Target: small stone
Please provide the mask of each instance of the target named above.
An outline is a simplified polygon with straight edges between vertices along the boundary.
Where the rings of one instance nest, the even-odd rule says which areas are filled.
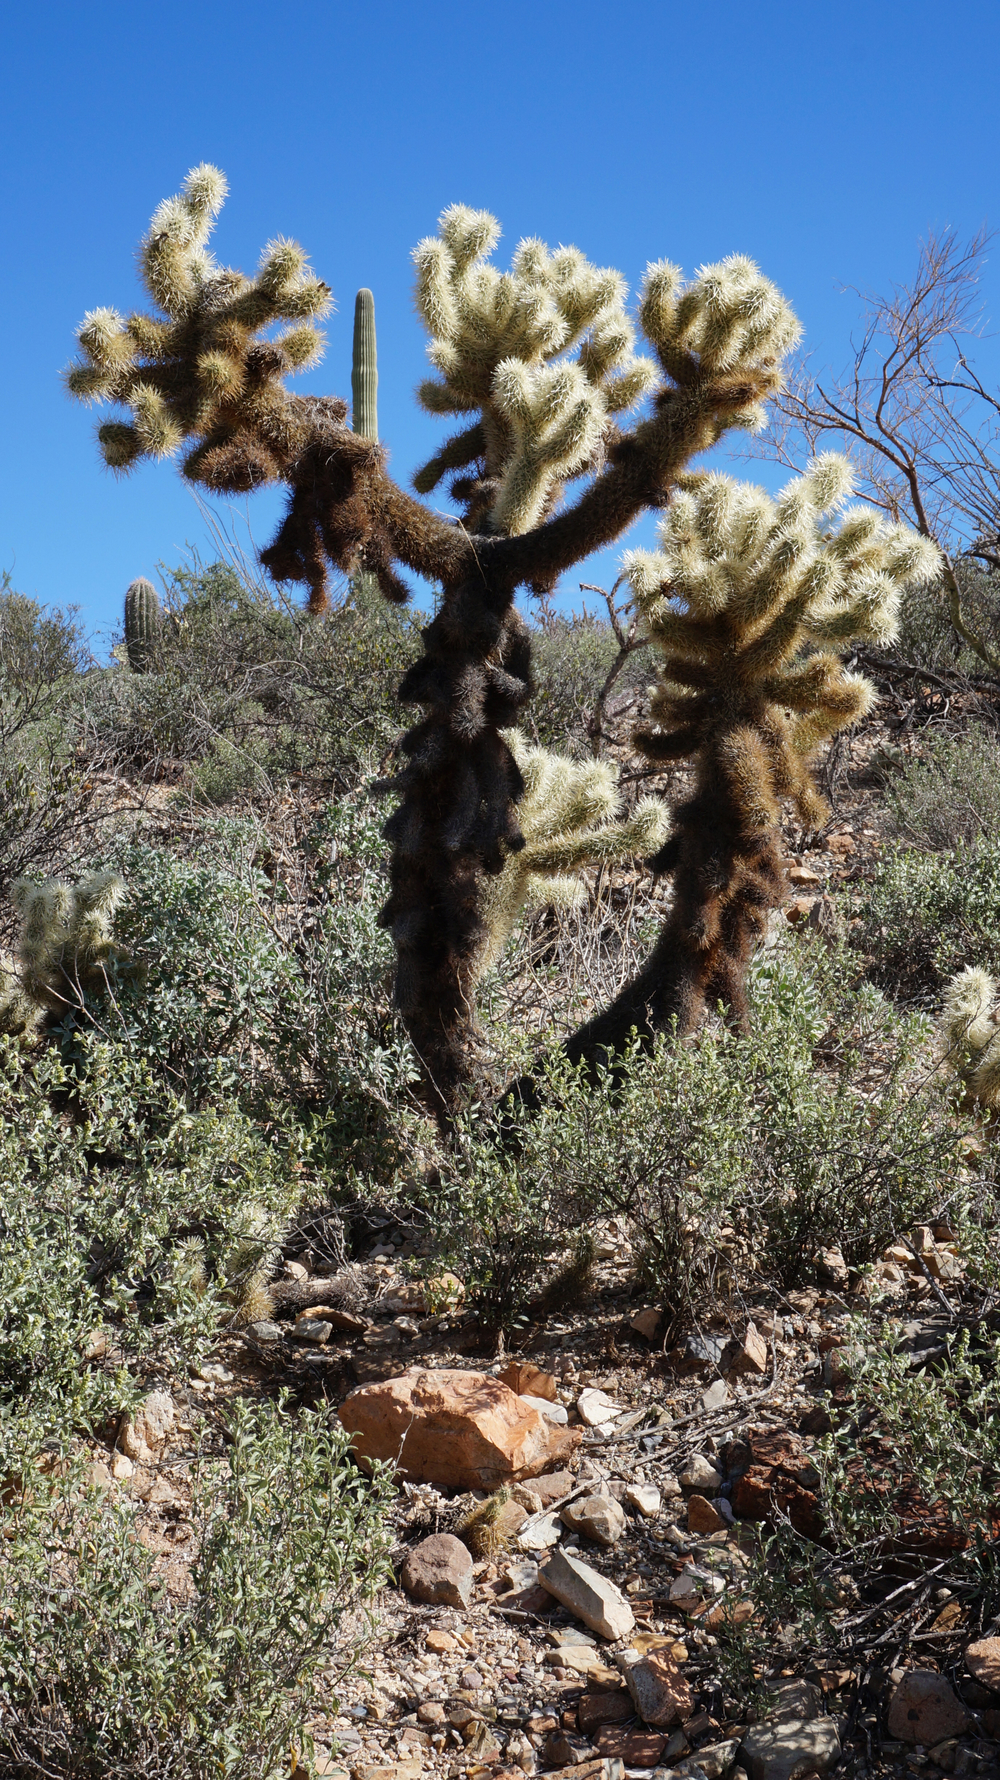
[[[417,1708],[417,1718],[421,1724],[433,1726],[444,1725],[447,1721],[446,1709],[441,1701],[423,1701]]]
[[[745,1761],[751,1780],[798,1780],[808,1775],[825,1773],[840,1759],[841,1749],[837,1726],[831,1718],[805,1723],[798,1719],[769,1720],[744,1732],[740,1753]]]
[[[793,884],[800,886],[818,885],[821,881],[820,875],[810,868],[799,864],[790,867],[788,873],[789,881]]]
[[[790,1678],[780,1682],[769,1690],[774,1702],[767,1714],[768,1718],[785,1720],[795,1718],[806,1721],[818,1718],[823,1713],[823,1700],[821,1690],[814,1684],[802,1678]]]
[[[617,1639],[628,1634],[635,1624],[634,1615],[627,1601],[615,1584],[581,1560],[557,1549],[539,1568],[539,1581],[549,1593],[599,1635],[609,1639]]]
[[[575,1486],[576,1480],[569,1470],[560,1470],[542,1476],[531,1478],[530,1487],[541,1499],[541,1507],[546,1508],[556,1501],[569,1494]]]
[[[598,1543],[608,1546],[615,1545],[625,1529],[625,1516],[620,1504],[613,1498],[599,1493],[578,1498],[566,1505],[561,1512],[562,1523],[572,1531],[581,1533]]]
[[[983,1685],[995,1693],[1000,1694],[1000,1637],[991,1637],[972,1642],[968,1646],[965,1652],[965,1661],[970,1673]]]
[[[906,1672],[894,1691],[889,1707],[887,1725],[891,1737],[900,1739],[912,1745],[930,1746],[962,1733],[969,1725],[969,1715],[952,1688],[940,1674],[930,1671],[913,1670]]]
[[[158,1454],[173,1427],[175,1416],[173,1400],[167,1392],[157,1391],[149,1394],[135,1414],[124,1421],[119,1434],[118,1445],[127,1458],[140,1462],[147,1461]]]
[[[615,1691],[588,1692],[581,1697],[577,1708],[579,1728],[583,1734],[590,1734],[603,1725],[624,1723],[633,1718],[635,1711],[634,1702],[626,1688],[620,1687]]]
[[[114,1480],[120,1482],[128,1480],[133,1476],[135,1468],[131,1460],[119,1452],[115,1452],[112,1456],[110,1463],[110,1472]]]
[[[687,1525],[690,1532],[698,1534],[711,1534],[724,1529],[727,1524],[724,1518],[712,1504],[702,1495],[695,1493],[689,1497],[687,1505]]]
[[[294,1261],[285,1261],[283,1269],[283,1276],[291,1280],[302,1281],[308,1277],[308,1270],[302,1263]]]
[[[554,1376],[529,1362],[516,1360],[512,1358],[498,1375],[501,1381],[519,1396],[527,1396],[555,1403],[557,1399],[557,1382]]]
[[[649,1308],[635,1313],[630,1320],[630,1328],[633,1332],[649,1342],[656,1342],[661,1336],[663,1325],[663,1315],[660,1310]]]
[[[433,1627],[427,1634],[425,1640],[425,1649],[432,1654],[446,1654],[458,1649],[458,1642],[449,1632]]]
[[[268,1343],[281,1340],[284,1333],[283,1329],[276,1323],[270,1320],[261,1320],[251,1324],[243,1331],[244,1336],[261,1343]]]
[[[722,1482],[722,1475],[703,1454],[696,1454],[690,1459],[678,1478],[682,1489],[701,1492],[717,1491]]]
[[[577,1413],[581,1421],[587,1426],[596,1427],[622,1414],[622,1409],[603,1390],[588,1388],[581,1391],[576,1404]]]
[[[598,1733],[596,1739],[597,1750],[601,1755],[620,1758],[626,1764],[626,1770],[637,1768],[651,1769],[661,1763],[667,1739],[661,1734],[638,1727],[630,1728],[619,1725],[605,1725]]]
[[[411,1598],[431,1604],[467,1608],[471,1595],[473,1576],[473,1561],[470,1552],[458,1538],[450,1534],[437,1534],[424,1539],[408,1555],[401,1573],[401,1584]]]
[[[693,1760],[707,1780],[721,1780],[733,1765],[739,1745],[739,1738],[732,1738],[716,1744],[701,1746]],[[666,1761],[674,1760],[670,1745],[673,1740],[672,1736],[664,1753]],[[674,1732],[674,1737],[682,1734]]]
[[[458,1681],[461,1689],[467,1692],[475,1692],[481,1689],[484,1684],[482,1675],[473,1667],[469,1666],[462,1671]]]
[[[87,1468],[86,1477],[90,1487],[103,1490],[111,1487],[115,1480],[112,1471],[107,1462],[101,1459],[96,1459],[91,1461]],[[131,1472],[130,1461],[124,1460],[122,1462],[129,1464]]]
[[[665,1648],[652,1649],[625,1670],[625,1679],[638,1714],[648,1725],[669,1726],[690,1717],[693,1704],[691,1689],[678,1664]]]
[[[660,1492],[664,1500],[676,1498],[682,1495],[682,1487],[679,1478],[671,1473],[662,1473],[659,1482]],[[718,1481],[721,1483],[721,1476]]]
[[[517,1534],[517,1542],[524,1551],[542,1551],[557,1544],[563,1530],[561,1521],[556,1514],[542,1514],[532,1516],[523,1523]]]
[[[707,1414],[724,1406],[729,1401],[729,1392],[728,1387],[723,1379],[717,1379],[702,1395],[701,1402],[702,1408]]]
[[[732,1357],[730,1369],[738,1375],[750,1374],[761,1376],[766,1373],[769,1361],[769,1349],[765,1339],[752,1321],[748,1323],[743,1341],[736,1349]]]
[[[645,1518],[655,1518],[660,1511],[661,1499],[660,1492],[655,1486],[646,1484],[631,1484],[626,1487],[624,1499],[628,1506]]]
[[[309,1318],[298,1318],[293,1331],[295,1339],[316,1344],[321,1344],[327,1342],[333,1332],[333,1325],[328,1321]]]

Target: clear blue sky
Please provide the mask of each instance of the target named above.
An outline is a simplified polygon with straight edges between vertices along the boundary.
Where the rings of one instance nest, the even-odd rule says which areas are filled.
[[[322,0],[266,8],[259,0],[43,4],[7,8],[4,27],[3,370],[0,560],[20,589],[45,603],[76,603],[98,636],[117,623],[126,582],[182,558],[187,545],[211,553],[194,499],[169,464],[148,465],[122,483],[99,467],[90,413],[62,394],[58,378],[84,310],[97,305],[135,306],[134,248],[154,206],[202,159],[223,167],[232,188],[213,241],[220,260],[250,269],[271,234],[295,235],[337,297],[324,364],[295,386],[348,394],[354,290],[373,287],[378,316],[380,430],[402,479],[432,450],[442,425],[416,411],[411,390],[423,371],[423,335],[412,311],[410,249],[454,200],[493,210],[504,226],[501,256],[525,233],[580,246],[594,262],[619,266],[634,288],[648,259],[667,255],[689,270],[736,250],[750,254],[793,300],[818,360],[843,360],[857,304],[839,285],[882,286],[911,274],[920,235],[948,223],[964,234],[1000,217],[997,93],[1000,11],[995,0],[839,0],[717,0],[711,7],[688,0],[510,0],[491,8],[450,0]],[[250,503],[253,534],[266,542],[280,498],[265,492]],[[990,269],[986,295],[1000,297],[1000,281]],[[614,576],[611,556],[589,570]]]

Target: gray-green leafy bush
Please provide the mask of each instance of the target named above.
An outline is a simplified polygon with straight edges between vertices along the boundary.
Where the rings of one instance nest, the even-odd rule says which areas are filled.
[[[285,1780],[296,1759],[311,1767],[310,1704],[317,1675],[323,1670],[323,1707],[329,1712],[338,1683],[359,1657],[371,1628],[366,1609],[389,1576],[388,1471],[364,1479],[348,1456],[348,1437],[316,1411],[290,1415],[285,1404],[238,1405],[231,1416],[224,1459],[205,1457],[194,1463],[190,1526],[194,1552],[188,1589],[172,1586],[141,1539],[140,1506],[123,1494],[85,1492],[73,1467],[64,1479],[35,1477],[6,1520],[0,1551],[0,1753],[5,1772],[93,1780]]]
[[[943,850],[972,845],[1000,833],[1000,744],[995,730],[970,722],[959,734],[941,733],[931,737],[893,771],[886,774],[886,805],[895,833],[910,844]]]
[[[855,1269],[873,1261],[899,1232],[936,1212],[950,1197],[959,1134],[943,1080],[936,1074],[929,1022],[897,1016],[876,989],[853,987],[843,959],[829,958],[819,943],[793,957],[765,955],[752,973],[752,1024],[747,1037],[714,1023],[689,1047],[662,1037],[649,1057],[634,1048],[614,1074],[604,1072],[595,1083],[557,1058],[542,1083],[541,1106],[529,1115],[510,1114],[501,1144],[493,1124],[473,1121],[448,1176],[444,1214],[455,1263],[484,1319],[507,1325],[524,1316],[545,1275],[540,1259],[564,1252],[574,1231],[612,1214],[629,1224],[641,1274],[679,1323],[697,1308],[769,1285],[789,1286],[811,1277],[815,1251],[835,1242]],[[875,1092],[869,1059],[881,1053]]]
[[[204,1349],[221,1322],[230,1319],[244,1281],[232,1276],[234,1255],[245,1269],[249,1242],[262,1252],[275,1243],[298,1199],[308,1139],[288,1120],[264,1132],[230,1102],[195,1112],[132,1049],[81,1030],[75,1034],[75,1061],[67,1062],[53,1045],[25,1057],[12,1040],[0,1041],[0,1161],[5,1186],[0,1211],[0,1477],[19,1472],[48,1441],[66,1451],[75,1430],[98,1427],[129,1404],[143,1376],[168,1373]],[[188,1264],[193,1240],[202,1263],[194,1276]]]
[[[153,671],[135,675],[114,666],[90,675],[78,688],[79,715],[86,747],[97,756],[110,755],[126,770],[154,773],[171,763],[187,765],[195,796],[220,803],[247,792],[267,795],[270,783],[301,772],[345,789],[376,768],[400,730],[395,683],[416,647],[416,629],[407,615],[369,611],[348,597],[320,618],[280,602],[227,562],[173,570],[164,589],[164,621]]]
[[[929,853],[896,846],[882,855],[860,905],[854,935],[855,944],[868,954],[871,977],[898,996],[931,1006],[938,1000],[942,983],[965,965],[976,965],[994,973],[1000,972],[1000,842],[985,835],[976,845]]]

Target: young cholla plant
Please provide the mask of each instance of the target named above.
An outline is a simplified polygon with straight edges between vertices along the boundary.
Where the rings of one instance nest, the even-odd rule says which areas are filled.
[[[506,273],[487,263],[500,231],[489,214],[457,206],[442,214],[438,235],[417,248],[417,304],[429,330],[436,377],[421,387],[421,401],[434,412],[463,415],[465,425],[416,476],[417,491],[429,495],[449,469],[460,472],[450,491],[462,510],[454,520],[407,494],[388,476],[380,443],[347,425],[344,400],[290,395],[283,378],[316,358],[321,341],[312,324],[329,303],[328,288],[310,275],[300,248],[282,240],[267,247],[254,280],[216,265],[206,243],[226,186],[216,169],[201,166],[156,214],[141,249],[140,268],[159,313],[122,317],[109,308],[91,312],[79,332],[85,358],[68,372],[68,387],[81,398],[117,402],[128,415],[99,429],[104,458],[116,470],[184,447],[184,474],[218,492],[241,492],[278,479],[289,487],[289,509],[262,562],[276,580],[304,582],[314,611],[324,607],[329,562],[351,576],[371,573],[391,600],[409,596],[397,564],[439,585],[439,610],[424,632],[425,655],[405,676],[400,695],[426,712],[403,743],[408,764],[394,786],[402,800],[386,829],[394,845],[391,894],[384,915],[397,949],[397,999],[440,1117],[448,1119],[472,1073],[473,984],[485,937],[482,886],[524,842],[517,815],[525,783],[504,734],[515,722],[530,693],[530,637],[513,604],[518,587],[552,588],[561,573],[618,537],[646,507],[663,507],[679,473],[730,426],[755,426],[762,400],[782,386],[782,359],[798,336],[798,324],[779,292],[743,257],[704,268],[686,289],[678,268],[662,260],[647,270],[637,317],[656,358],[637,357],[621,276],[589,265],[579,250],[524,242]],[[647,395],[650,411],[623,431],[624,415]],[[582,478],[582,488],[564,505],[567,487]]]
[[[16,964],[4,970],[0,996],[0,1032],[29,1035],[36,1033],[46,1019],[62,1017],[72,1008],[80,1006],[83,994],[100,994],[106,986],[108,965],[122,956],[112,937],[113,917],[125,893],[124,881],[112,869],[93,873],[73,885],[61,879],[49,879],[39,885],[22,877],[12,886],[12,897],[22,921]]]
[[[629,816],[620,819],[621,799],[617,784],[617,771],[610,763],[581,762],[529,745],[517,731],[508,731],[505,736],[524,779],[525,791],[517,809],[525,846],[511,853],[500,874],[486,880],[481,903],[487,935],[478,959],[477,979],[499,958],[523,909],[578,906],[585,893],[579,871],[599,863],[616,863],[655,852],[665,838],[668,823],[663,804],[654,798],[643,799]]]
[[[997,982],[986,971],[977,967],[967,967],[952,977],[946,987],[940,1029],[943,1061],[948,1068],[958,1069],[970,1098],[990,1109],[1000,1106],[1000,1010],[997,1006]]]
[[[809,761],[821,742],[865,714],[875,693],[865,677],[845,671],[836,649],[854,642],[883,642],[894,634],[903,589],[932,581],[940,569],[936,547],[907,527],[887,524],[874,510],[852,506],[831,519],[852,491],[851,470],[845,458],[823,455],[773,499],[763,490],[715,473],[683,479],[661,527],[659,553],[631,552],[625,569],[663,663],[651,707],[653,723],[636,735],[639,748],[656,763],[695,758],[695,793],[674,812],[674,829],[653,865],[674,875],[674,903],[660,939],[644,969],[611,1007],[573,1038],[570,1054],[578,1058],[621,1047],[633,1026],[643,1035],[676,1021],[681,1032],[692,1029],[707,1004],[723,1003],[744,1022],[746,967],[785,886],[779,822],[781,803],[788,799],[806,829],[817,827],[828,813],[811,775]]]

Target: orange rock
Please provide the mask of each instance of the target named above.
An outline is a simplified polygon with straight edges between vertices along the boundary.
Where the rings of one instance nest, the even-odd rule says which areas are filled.
[[[687,1525],[690,1532],[698,1534],[711,1534],[724,1529],[727,1523],[724,1518],[708,1499],[698,1493],[689,1498],[687,1506]]]
[[[338,1412],[341,1423],[354,1437],[354,1449],[363,1467],[380,1460],[396,1464],[403,1479],[466,1489],[494,1489],[514,1479],[532,1477],[563,1461],[579,1442],[579,1433],[551,1424],[496,1378],[475,1371],[411,1369],[399,1376],[359,1387],[350,1393]]]
[[[553,1375],[542,1370],[530,1362],[519,1361],[512,1358],[498,1376],[516,1395],[528,1395],[552,1402],[557,1401],[557,1383]]]

